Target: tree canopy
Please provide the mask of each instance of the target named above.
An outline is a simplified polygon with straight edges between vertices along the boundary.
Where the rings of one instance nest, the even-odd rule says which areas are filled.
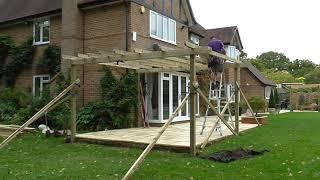
[[[313,70],[305,76],[305,83],[310,84],[320,84],[320,68],[316,68]]]
[[[262,55],[257,56],[257,60],[258,59],[260,63],[264,64],[266,68],[270,69],[274,69],[278,71],[282,71],[284,70],[288,71],[290,66],[289,67],[290,63],[291,63],[289,58],[287,57],[282,53],[275,52],[271,51],[268,52],[260,54]]]
[[[278,84],[283,83],[303,83],[303,82],[308,84],[313,83],[320,83],[320,66],[311,61],[307,59],[296,59],[292,61],[282,53],[270,51],[261,54],[255,58],[246,60],[248,61],[258,69],[269,79]]]

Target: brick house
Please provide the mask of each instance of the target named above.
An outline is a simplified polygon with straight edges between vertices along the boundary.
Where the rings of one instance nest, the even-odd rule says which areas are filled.
[[[100,51],[110,51],[117,49],[132,51],[136,48],[145,49],[151,49],[157,44],[171,48],[186,48],[184,42],[190,39],[197,44],[207,37],[207,33],[195,20],[189,0],[184,1],[178,0],[66,0],[28,0],[28,4],[23,0],[0,0],[0,36],[10,36],[19,45],[29,37],[33,37],[33,41],[36,48],[35,59],[41,56],[44,48],[50,44],[60,46],[64,55],[76,55],[80,53],[92,53]],[[164,72],[162,73],[151,73],[143,75],[145,80],[148,93],[145,97],[149,121],[155,123],[162,123],[169,118],[170,113],[180,104],[184,92],[188,91],[189,72]],[[99,98],[101,93],[99,87],[99,82],[104,73],[103,68],[98,65],[82,65],[77,67],[77,72],[82,84],[78,101],[82,105]],[[36,95],[35,92],[41,91],[44,85],[49,83],[52,77],[38,70],[35,61],[25,67],[16,79],[15,87],[24,88]],[[174,120],[178,121],[188,120],[189,109],[187,104]],[[61,69],[63,73],[67,73],[70,66],[67,61],[61,61]],[[234,78],[233,68],[231,67],[227,74],[230,85]],[[122,73],[124,69],[112,68],[116,76]],[[240,38],[231,43],[241,43]]]

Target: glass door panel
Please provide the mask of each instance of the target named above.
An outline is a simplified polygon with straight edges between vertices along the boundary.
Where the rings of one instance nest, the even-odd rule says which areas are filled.
[[[187,91],[187,83],[186,85],[187,81],[187,78],[185,77],[181,77],[181,93],[180,91],[181,95],[181,101],[184,101],[182,100],[186,97]],[[181,116],[187,116],[187,107],[185,104],[181,110]]]
[[[167,80],[163,80],[163,120],[169,119],[170,109],[170,87],[169,89],[170,85],[169,82],[171,81]]]

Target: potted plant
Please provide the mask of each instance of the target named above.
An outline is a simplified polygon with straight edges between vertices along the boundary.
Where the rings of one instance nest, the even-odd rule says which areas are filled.
[[[265,116],[259,116],[258,113],[260,112],[264,112],[266,108],[266,103],[263,97],[258,96],[254,96],[250,98],[249,97],[248,101],[251,107],[254,112],[256,117],[260,124],[266,124],[267,122],[267,117]],[[254,119],[256,118],[251,115],[246,117],[244,115],[241,120],[242,123],[251,124],[257,124],[256,120]]]

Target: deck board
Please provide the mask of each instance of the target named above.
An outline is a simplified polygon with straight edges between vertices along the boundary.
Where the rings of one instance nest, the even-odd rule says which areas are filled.
[[[95,132],[80,134],[75,135],[79,141],[110,145],[121,146],[140,147],[144,147],[151,142],[158,132],[160,131],[161,127],[153,127],[149,128],[136,128],[126,129],[110,130]],[[170,149],[178,151],[188,151],[189,146],[190,142],[190,130],[189,123],[189,122],[171,125],[167,129],[156,144],[156,148],[165,149]],[[196,142],[197,146],[200,146],[206,137],[209,132],[209,130],[213,125],[216,120],[216,117],[210,117],[203,135],[200,136],[201,126],[204,119],[203,117],[197,120],[197,133]],[[231,131],[224,125],[221,125],[223,133],[221,137],[219,132],[215,131],[208,142],[210,143],[221,140],[232,135]],[[240,123],[240,132],[257,127],[257,125],[253,124],[244,124]]]

